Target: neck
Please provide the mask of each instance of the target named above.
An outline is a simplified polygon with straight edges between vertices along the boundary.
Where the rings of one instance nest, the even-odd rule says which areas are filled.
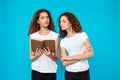
[[[40,32],[41,32],[45,33],[49,31],[48,28],[45,28],[41,27]]]
[[[76,32],[72,30],[72,28],[69,29],[65,31],[67,31],[67,37],[69,37],[73,36]]]
[[[48,34],[50,30],[47,28],[40,27],[42,28],[39,30],[40,35],[41,34]]]

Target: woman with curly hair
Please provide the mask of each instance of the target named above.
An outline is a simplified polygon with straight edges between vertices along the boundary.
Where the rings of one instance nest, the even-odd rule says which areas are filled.
[[[62,36],[63,38],[60,43],[61,51],[61,60],[63,64],[66,68],[65,73],[65,80],[90,80],[89,69],[88,58],[93,57],[93,51],[92,46],[91,46],[87,36],[86,32],[84,32],[83,33],[82,28],[78,20],[75,15],[69,12],[64,12],[66,13],[61,14],[59,18],[60,34],[61,38]]]
[[[35,11],[37,12],[35,13],[31,22],[28,34],[30,35],[30,41],[31,39],[44,40],[55,40],[55,53],[52,53],[49,48],[48,46],[47,49],[43,48],[44,49],[38,48],[37,47],[36,52],[33,52],[31,48],[31,43],[30,46],[30,58],[32,62],[32,80],[56,80],[56,78],[57,64],[55,62],[58,58],[59,54],[58,51],[59,41],[58,34],[54,32],[54,27],[51,15],[49,11],[44,9],[40,9],[42,10]]]

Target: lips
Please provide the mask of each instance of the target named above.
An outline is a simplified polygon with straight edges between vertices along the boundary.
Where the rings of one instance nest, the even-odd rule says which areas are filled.
[[[61,26],[61,29],[64,29],[64,26]]]
[[[62,25],[59,27],[64,28],[64,26]]]
[[[43,23],[46,24],[48,24],[48,22]]]

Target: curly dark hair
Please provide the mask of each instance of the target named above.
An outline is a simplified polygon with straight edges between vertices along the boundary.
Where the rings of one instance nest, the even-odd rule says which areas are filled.
[[[47,13],[50,20],[50,22],[48,26],[48,29],[54,31],[54,26],[53,22],[52,17],[49,11],[45,9],[41,9],[37,11],[36,12],[33,17],[32,22],[31,20],[30,27],[28,32],[28,36],[29,35],[40,30],[40,27],[38,23],[37,24],[37,20],[39,19],[39,14],[43,12],[46,12]]]
[[[76,33],[81,32],[82,32],[82,28],[79,21],[75,15],[69,12],[64,12],[64,13],[60,15],[59,20],[59,28],[60,26],[60,19],[62,16],[66,16],[69,21],[72,25],[72,28]],[[60,37],[63,37],[64,38],[67,34],[66,30],[61,30],[61,27],[60,29]]]

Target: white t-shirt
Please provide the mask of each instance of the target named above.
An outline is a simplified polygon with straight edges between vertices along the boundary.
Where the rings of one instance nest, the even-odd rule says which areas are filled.
[[[60,45],[60,47],[62,47],[66,48],[66,52],[67,51],[69,56],[73,56],[78,55],[83,53],[85,48],[84,42],[88,37],[86,33],[84,32],[80,32],[82,33],[77,33],[73,36],[69,38],[66,38],[65,36],[65,38],[61,40]],[[89,69],[89,65],[87,59],[85,60],[80,60],[79,62],[69,65],[66,66],[66,70],[72,72],[80,72],[85,71]]]
[[[38,59],[32,62],[32,69],[42,73],[56,73],[57,68],[57,64],[54,62],[56,61],[54,61],[50,58],[44,54],[42,54]],[[30,38],[32,39],[43,40],[47,40],[45,39],[50,40],[55,40],[55,42],[58,37],[58,34],[52,31],[50,31],[50,33],[46,35],[40,35],[39,32],[36,32],[30,35]]]

